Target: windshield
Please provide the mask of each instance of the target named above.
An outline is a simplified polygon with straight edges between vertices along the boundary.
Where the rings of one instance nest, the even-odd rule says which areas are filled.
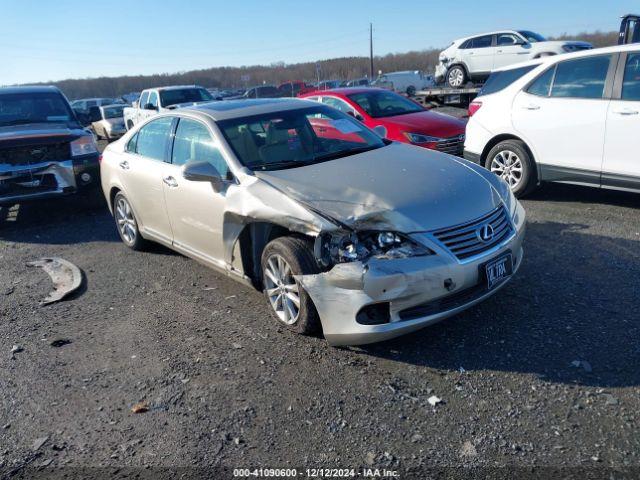
[[[213,96],[203,88],[185,88],[181,89],[161,90],[160,92],[161,106],[166,107],[183,103],[201,102],[214,100]]]
[[[532,43],[539,42],[543,42],[547,40],[541,35],[537,33],[530,31],[518,31],[518,33],[522,35],[528,42]]]
[[[105,107],[103,108],[104,114],[104,118],[107,119],[119,118],[123,117],[124,104],[123,106]]]
[[[17,93],[15,94],[4,94],[0,95],[0,126],[36,123],[61,123],[76,122],[75,118],[68,104],[62,95],[55,93]]]
[[[368,92],[357,93],[348,95],[351,100],[356,103],[367,112],[367,114],[374,118],[386,117],[407,114],[422,111],[423,107],[404,97],[396,93],[387,91],[372,91]]]
[[[337,110],[323,106],[317,106],[297,110],[274,112],[262,115],[221,121],[217,123],[225,138],[243,165],[252,170],[274,170],[293,168],[343,157],[386,146],[383,140],[355,119]]]

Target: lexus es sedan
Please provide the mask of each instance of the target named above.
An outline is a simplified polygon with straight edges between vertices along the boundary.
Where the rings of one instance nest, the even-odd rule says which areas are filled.
[[[494,294],[506,284],[522,263],[525,212],[504,181],[470,162],[438,152],[382,139],[358,120],[331,107],[299,99],[259,99],[209,103],[160,114],[135,127],[103,152],[102,186],[123,243],[137,251],[153,240],[264,292],[267,307],[274,319],[301,334],[322,333],[331,345],[356,345],[388,339],[423,327],[460,312]]]

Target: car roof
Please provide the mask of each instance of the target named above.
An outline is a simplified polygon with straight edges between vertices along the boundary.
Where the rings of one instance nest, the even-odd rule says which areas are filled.
[[[0,87],[0,94],[5,94],[28,93],[61,93],[57,87],[53,86],[15,86],[11,87]]]
[[[347,96],[352,94],[363,93],[378,91],[387,92],[391,91],[386,89],[375,87],[367,87],[363,86],[361,87],[344,87],[331,89],[321,90],[316,90],[312,92],[305,93],[301,98],[312,96],[316,96],[326,94],[333,94],[339,96]]]
[[[640,46],[637,44],[628,44],[626,45],[618,45],[607,47],[598,48],[550,56],[510,65],[493,70],[493,72],[498,71],[506,71],[531,65],[550,65],[567,59],[587,57],[632,51],[636,52],[640,50]]]
[[[292,99],[271,98],[267,99],[250,99],[228,100],[204,103],[188,107],[181,108],[179,111],[190,111],[205,114],[214,120],[218,121],[271,113],[280,111],[293,110],[311,106],[310,101],[301,99]]]
[[[461,42],[469,39],[483,36],[494,35],[502,33],[516,33],[520,34],[518,30],[510,29],[502,29],[504,30],[500,30],[489,32],[475,34],[460,38],[454,41],[454,43],[457,42]]]
[[[204,88],[200,86],[192,84],[193,85],[177,85],[158,87],[154,87],[146,89],[147,90],[152,90],[165,91],[182,89],[189,88]]]

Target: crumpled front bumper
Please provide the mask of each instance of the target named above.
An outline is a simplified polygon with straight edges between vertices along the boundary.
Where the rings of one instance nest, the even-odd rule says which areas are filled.
[[[481,268],[487,262],[508,252],[512,253],[514,275],[520,266],[523,256],[522,242],[525,230],[525,214],[520,204],[513,236],[489,252],[472,260],[461,262],[445,249],[434,248],[436,255],[396,259],[370,259],[365,264],[358,262],[339,264],[326,273],[301,276],[297,279],[313,300],[321,320],[325,338],[331,345],[354,345],[372,343],[389,339],[417,330],[456,314],[486,299],[508,283],[509,278],[489,291],[482,287]],[[388,304],[390,314],[389,323],[368,325],[357,322],[356,317],[363,307],[382,303]],[[403,320],[401,314],[420,305],[443,305],[442,309],[428,309],[428,314]],[[425,234],[412,234],[413,238],[427,245],[432,246]],[[458,302],[448,301],[452,298],[460,298]]]
[[[441,83],[445,79],[447,71],[447,66],[440,62],[436,65],[434,78],[436,82],[437,83]]]

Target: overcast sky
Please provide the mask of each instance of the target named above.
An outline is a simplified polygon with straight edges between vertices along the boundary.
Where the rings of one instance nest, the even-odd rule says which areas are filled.
[[[374,47],[376,55],[445,46],[455,38],[502,28],[530,29],[545,35],[599,30],[608,31],[619,29],[619,15],[640,10],[636,0],[587,0],[566,2],[555,0],[520,1],[478,0],[437,1],[341,0],[242,0],[233,2],[214,0],[108,0],[104,2],[81,0],[0,0],[1,23],[0,36],[0,85],[77,78],[175,72],[215,66],[265,64],[282,61],[290,63],[353,55],[368,55],[368,22],[374,23]]]

